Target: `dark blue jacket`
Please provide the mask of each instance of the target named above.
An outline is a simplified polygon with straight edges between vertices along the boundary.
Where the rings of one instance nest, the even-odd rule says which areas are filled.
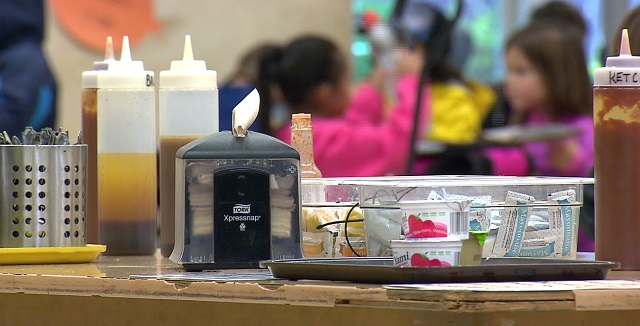
[[[56,103],[56,83],[53,75],[47,63],[42,47],[44,32],[44,6],[42,0],[1,0],[0,5],[0,131],[6,131],[11,135],[19,136],[26,126],[31,126],[38,131],[45,126],[57,129],[55,125]]]

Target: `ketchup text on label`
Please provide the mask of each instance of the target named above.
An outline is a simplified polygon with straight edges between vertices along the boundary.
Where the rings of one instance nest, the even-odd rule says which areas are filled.
[[[636,83],[640,81],[640,77],[638,73],[637,72],[633,73],[630,73],[610,71],[609,74],[609,83],[611,84],[624,83]]]

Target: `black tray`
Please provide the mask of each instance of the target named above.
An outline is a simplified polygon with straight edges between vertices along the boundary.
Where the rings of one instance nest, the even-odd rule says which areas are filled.
[[[535,259],[525,258],[494,258],[483,260],[480,265],[468,266],[440,267],[402,267],[394,266],[392,258],[343,258],[339,259],[307,259],[273,260],[261,262],[261,267],[268,267],[275,278],[344,281],[363,283],[392,284],[427,283],[491,282],[498,281],[540,281],[563,280],[584,280],[605,279],[610,270],[620,268],[620,264],[616,262],[604,261]]]

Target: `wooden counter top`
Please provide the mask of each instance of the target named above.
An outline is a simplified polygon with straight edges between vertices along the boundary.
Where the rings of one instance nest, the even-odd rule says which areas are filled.
[[[340,323],[357,325],[366,320],[376,324],[420,324],[428,322],[463,324],[513,322],[517,324],[552,322],[564,324],[610,324],[640,318],[640,280],[640,272],[610,272],[607,281],[566,282],[562,284],[546,283],[495,283],[493,287],[489,284],[456,284],[420,287],[387,286],[344,282],[269,280],[172,281],[153,279],[132,279],[129,275],[172,274],[186,273],[178,266],[158,254],[154,256],[100,256],[95,263],[88,264],[0,266],[0,324],[11,324],[26,317],[30,321],[77,321],[81,324],[137,324],[142,323],[169,324],[218,320],[228,324],[264,324],[300,322],[306,325]],[[241,274],[252,271],[234,271]],[[75,315],[78,319],[67,319]]]

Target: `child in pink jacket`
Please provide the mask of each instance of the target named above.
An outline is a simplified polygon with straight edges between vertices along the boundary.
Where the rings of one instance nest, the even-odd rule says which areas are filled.
[[[590,80],[587,73],[586,62],[579,33],[573,33],[549,24],[533,24],[522,29],[511,36],[506,46],[505,59],[507,66],[507,76],[505,86],[506,97],[515,118],[513,122],[530,127],[543,126],[548,123],[562,124],[579,131],[576,136],[557,140],[529,142],[517,149],[490,149],[488,154],[492,162],[495,174],[510,175],[522,173],[527,162],[523,162],[521,157],[515,160],[509,159],[505,155],[516,157],[516,150],[529,157],[531,165],[526,167],[534,174],[549,176],[587,176],[593,167],[593,128]]]
[[[315,162],[325,177],[370,176],[399,175],[403,173],[408,157],[411,131],[419,79],[418,74],[404,74],[400,77],[397,88],[397,104],[387,117],[383,119],[380,93],[374,85],[362,86],[354,99],[354,105],[349,108],[350,100],[349,77],[345,59],[333,43],[321,37],[308,36],[298,38],[287,45],[264,56],[260,68],[258,89],[262,96],[259,120],[271,134],[286,142],[290,143],[290,113],[310,113],[312,117]],[[425,126],[428,115],[429,91],[424,97],[419,126]],[[276,121],[278,115],[289,122],[283,124]],[[279,108],[285,114],[273,112]],[[419,60],[409,59],[417,64]],[[282,109],[282,103],[289,111]]]

